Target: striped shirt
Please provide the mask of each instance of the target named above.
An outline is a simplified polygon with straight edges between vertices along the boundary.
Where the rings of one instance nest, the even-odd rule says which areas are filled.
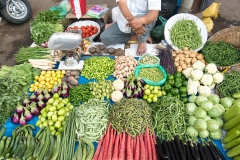
[[[147,14],[149,10],[161,10],[161,0],[127,0],[127,5],[130,11],[133,16],[140,15],[145,15]],[[119,27],[121,31],[125,33],[129,33],[131,32],[131,28],[128,26],[125,25],[129,22],[125,19],[125,18],[121,12],[121,11],[118,6],[118,18],[117,22]],[[121,0],[116,0],[116,3],[119,3],[117,2]]]

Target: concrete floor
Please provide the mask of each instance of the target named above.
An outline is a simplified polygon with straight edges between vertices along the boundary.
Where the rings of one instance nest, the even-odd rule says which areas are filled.
[[[32,42],[29,26],[30,21],[24,24],[20,25],[14,25],[10,23],[3,19],[0,25],[0,43],[1,41],[0,50],[0,68],[4,65],[12,66],[16,64],[13,54],[15,54],[20,47],[26,47],[31,45],[33,41]],[[215,0],[215,2],[221,3],[219,10],[219,19],[214,20],[214,24],[213,33],[214,33],[224,28],[227,28],[233,26],[240,26],[240,0]],[[29,0],[32,6],[33,13],[32,18],[36,16],[39,11],[42,11],[50,8],[50,7],[58,5],[62,0]],[[109,23],[111,20],[111,9],[117,5],[115,0],[97,0],[97,4],[108,4],[109,9],[108,14],[109,12]],[[94,5],[96,4],[96,0],[87,0],[87,5]]]

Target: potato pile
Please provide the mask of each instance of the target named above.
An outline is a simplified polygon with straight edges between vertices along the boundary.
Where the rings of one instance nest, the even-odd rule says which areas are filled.
[[[174,60],[174,64],[177,68],[177,71],[181,72],[183,70],[192,66],[192,64],[198,60],[203,61],[201,62],[206,63],[204,59],[204,56],[200,53],[196,52],[191,49],[189,49],[186,47],[184,47],[183,50],[173,51],[172,52],[172,56]]]

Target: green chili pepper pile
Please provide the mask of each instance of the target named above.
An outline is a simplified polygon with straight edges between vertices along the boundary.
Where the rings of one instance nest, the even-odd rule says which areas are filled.
[[[182,48],[187,47],[193,49],[193,50],[199,48],[202,44],[201,30],[198,30],[198,27],[194,21],[182,19],[182,20],[177,21],[170,30],[170,38],[173,44],[179,48],[180,49],[184,49]]]
[[[127,99],[123,98],[120,102],[114,104],[110,111],[110,120],[114,129],[115,129],[119,132],[118,133],[126,131],[131,137],[135,137],[141,134],[145,133],[146,125],[152,131],[153,131],[152,110],[149,106],[146,101],[132,98],[131,99]]]
[[[93,142],[99,140],[102,136],[108,125],[109,119],[109,112],[110,104],[104,101],[96,99],[89,99],[89,101],[82,104],[76,108],[75,107],[77,117],[76,120],[76,133],[78,138],[83,137],[88,139]]]
[[[84,66],[81,75],[87,78],[88,79],[94,79],[101,80],[105,79],[112,74],[113,74],[114,70],[114,67],[115,61],[109,57],[100,57],[97,56],[89,58],[84,61]]]
[[[150,105],[153,109],[153,117],[155,126],[154,127],[156,130],[156,134],[163,139],[169,139],[173,138],[174,135],[177,135],[181,137],[184,136],[187,128],[187,125],[186,120],[187,114],[184,103],[181,101],[176,97],[171,97],[165,96],[161,98],[156,102]]]
[[[164,77],[164,76],[161,70],[156,67],[152,68],[142,68],[139,73],[139,76],[140,78],[144,78],[152,81],[157,82],[161,81]]]
[[[220,93],[222,97],[230,97],[236,92],[240,90],[240,76],[239,72],[235,71],[233,72],[228,72],[224,74],[224,80],[216,86],[217,89]]]
[[[227,66],[235,64],[239,61],[240,53],[240,51],[231,44],[227,42],[219,41],[218,42],[208,41],[204,46],[202,50],[202,54],[204,55],[205,60],[209,63],[214,63],[218,66]]]
[[[89,100],[92,96],[90,89],[90,84],[80,84],[76,86],[72,88],[71,88],[70,92],[69,97],[70,102],[75,106],[79,105],[81,101],[82,102],[85,102]]]

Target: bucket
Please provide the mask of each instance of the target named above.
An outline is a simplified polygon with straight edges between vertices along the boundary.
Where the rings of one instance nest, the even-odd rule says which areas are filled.
[[[118,9],[119,11],[118,7],[114,7],[113,9],[112,7],[112,20],[113,22],[117,21],[118,13]]]

